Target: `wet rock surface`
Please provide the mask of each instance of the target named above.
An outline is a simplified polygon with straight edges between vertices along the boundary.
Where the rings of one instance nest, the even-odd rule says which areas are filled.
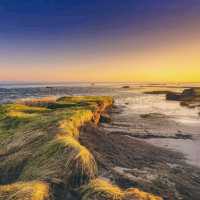
[[[181,93],[169,92],[166,94],[166,99],[169,100],[181,101],[182,100],[182,96]]]
[[[200,107],[200,88],[196,87],[192,87],[194,88],[187,88],[182,90],[184,91],[180,92],[177,92],[168,90],[164,90],[148,91],[144,92],[144,94],[159,95],[166,95],[166,100],[173,101],[180,101],[180,103],[183,107],[184,106],[191,108]]]
[[[101,176],[107,179],[110,179],[123,188],[136,187],[145,191],[161,196],[166,200],[198,200],[200,195],[200,168],[186,163],[184,155],[176,151],[153,145],[142,139],[147,138],[168,138],[190,140],[194,140],[198,137],[199,127],[196,128],[177,123],[165,115],[157,113],[141,114],[124,115],[123,107],[114,107],[110,113],[112,120],[111,124],[103,123],[98,127],[96,127],[89,125],[83,128],[81,136],[81,143],[88,147],[94,154],[100,168],[100,172]]]
[[[199,136],[199,131],[200,125],[192,126],[179,123],[172,118],[166,115],[159,113],[137,114],[134,113],[126,115],[123,112],[123,108],[119,107],[121,108],[118,108],[112,109],[111,115],[112,121],[112,123],[108,124],[103,124],[104,129],[109,132],[118,135],[125,135],[133,137],[144,138],[165,138],[186,139],[190,139],[195,138],[198,134]]]
[[[185,106],[191,108],[199,107],[200,105],[200,88],[189,88],[191,89],[186,89],[181,93],[170,92],[166,94],[166,99],[169,100],[181,101],[180,105]]]
[[[124,135],[116,135],[113,133],[109,133],[102,128],[98,128],[87,126],[82,131],[81,138],[81,142],[93,152],[100,168],[101,177],[102,176],[116,182],[119,185],[124,188],[137,187],[145,191],[153,193],[164,197],[164,199],[169,200],[173,199],[198,200],[200,193],[199,189],[200,185],[200,169],[185,163],[183,155],[179,153],[154,146],[140,140],[131,138]]]
[[[167,90],[161,90],[157,91],[147,91],[143,93],[146,94],[151,94],[155,95],[162,94],[167,94],[171,91]]]
[[[127,89],[132,88],[128,85],[124,85],[126,86],[122,86],[122,89]]]

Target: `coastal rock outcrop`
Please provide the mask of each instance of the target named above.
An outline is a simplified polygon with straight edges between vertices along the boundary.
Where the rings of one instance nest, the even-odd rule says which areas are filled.
[[[166,95],[166,99],[168,100],[172,100],[179,101],[181,100],[182,96],[180,93],[172,92],[168,92]]]
[[[198,97],[200,98],[200,88],[192,88],[188,89],[183,90],[183,92],[182,93],[172,92],[168,92],[166,96],[166,99],[169,100],[175,100],[180,101],[193,100]]]
[[[183,107],[184,106],[191,108],[199,107],[200,105],[200,88],[192,88],[188,89],[184,89],[182,93],[170,92],[167,93],[166,98],[167,100],[171,100],[180,101],[180,103]]]
[[[130,89],[130,86],[128,85],[124,85],[126,86],[122,86],[122,89]]]

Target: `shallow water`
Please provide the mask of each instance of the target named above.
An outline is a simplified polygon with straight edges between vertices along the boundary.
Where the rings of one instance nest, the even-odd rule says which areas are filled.
[[[186,161],[190,164],[200,167],[200,140],[193,140],[175,139],[166,139],[162,138],[162,139],[157,138],[153,138],[151,139],[146,139],[147,142],[160,147],[164,147],[169,149],[181,152],[185,155],[186,159]]]
[[[135,96],[116,99],[116,103],[119,105],[123,105],[125,107],[124,112],[126,116],[131,115],[133,113],[141,115],[142,114],[157,113],[162,114],[166,116],[170,119],[183,126],[189,127],[190,133],[195,132],[193,133],[195,140],[175,139],[158,138],[144,139],[149,143],[157,146],[166,148],[174,150],[180,152],[184,154],[187,162],[190,164],[200,167],[200,132],[197,130],[200,130],[200,119],[199,112],[200,114],[200,109],[198,108],[193,109],[181,106],[179,102],[175,101],[168,101],[165,99],[165,95],[153,95],[137,93]],[[162,129],[162,124],[161,127]]]
[[[190,109],[186,107],[180,106],[180,103],[176,101],[166,101],[165,96],[166,95],[155,95],[139,94],[134,97],[121,98],[116,101],[118,105],[123,105],[127,108],[125,112],[140,114],[158,113],[163,114],[168,116],[172,119],[178,122],[191,124],[192,123],[199,123],[200,121],[199,112],[200,112],[199,108],[191,109]]]

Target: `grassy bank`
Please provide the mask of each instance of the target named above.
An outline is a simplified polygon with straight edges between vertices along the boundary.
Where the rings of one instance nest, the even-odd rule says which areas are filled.
[[[77,199],[83,198],[84,199],[127,199],[127,195],[135,199],[156,199],[158,198],[145,193],[146,196],[136,196],[137,191],[133,190],[127,191],[123,191],[119,188],[101,180],[97,179],[98,175],[97,165],[91,151],[79,143],[79,131],[80,127],[89,122],[98,123],[100,116],[106,109],[112,105],[113,101],[111,97],[64,97],[57,99],[53,98],[33,99],[21,101],[11,104],[5,104],[0,106],[0,200],[12,199],[15,200],[28,200],[73,199],[68,197],[68,191],[76,191]]]

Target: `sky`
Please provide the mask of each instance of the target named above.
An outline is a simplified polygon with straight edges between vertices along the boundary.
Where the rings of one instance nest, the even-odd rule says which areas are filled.
[[[0,0],[0,81],[48,81],[57,82],[61,81],[94,82],[119,82],[125,81],[132,82],[138,81],[159,82],[200,82],[200,0],[27,0]]]

